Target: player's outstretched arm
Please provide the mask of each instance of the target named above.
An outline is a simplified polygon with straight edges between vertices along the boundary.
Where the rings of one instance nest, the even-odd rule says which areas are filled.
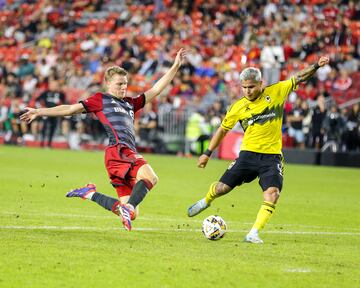
[[[155,84],[154,85],[154,86],[144,93],[146,99],[146,103],[151,102],[153,98],[159,95],[172,80],[181,66],[185,60],[186,54],[186,50],[182,48],[177,52],[173,65]]]
[[[35,109],[35,108],[26,107],[26,112],[24,113],[20,116],[20,120],[25,122],[30,123],[34,120],[40,116],[48,116],[52,117],[61,116],[68,116],[84,112],[86,110],[85,109],[81,103],[75,103],[77,104],[69,105],[61,105],[50,108],[39,108]]]
[[[220,126],[215,133],[210,142],[208,149],[199,157],[197,165],[200,168],[205,168],[210,158],[211,154],[219,145],[227,133],[228,131],[223,129],[221,126]]]
[[[300,71],[294,75],[296,84],[297,85],[301,82],[305,82],[311,78],[319,68],[329,63],[329,58],[324,56],[318,60],[318,62]]]

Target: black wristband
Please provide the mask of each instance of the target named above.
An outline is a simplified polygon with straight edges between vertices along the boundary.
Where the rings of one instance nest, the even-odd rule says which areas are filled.
[[[315,62],[314,67],[316,70],[320,68],[320,66],[317,62],[316,64]]]
[[[209,157],[210,157],[213,151],[212,151],[208,149],[207,149],[202,153],[205,155]]]

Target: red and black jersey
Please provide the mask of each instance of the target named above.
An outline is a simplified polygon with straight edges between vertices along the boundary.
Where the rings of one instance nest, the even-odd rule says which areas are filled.
[[[134,120],[134,113],[145,106],[145,95],[142,94],[134,98],[127,97],[122,99],[118,99],[106,93],[97,93],[82,101],[80,101],[88,113],[93,112],[97,117],[104,127],[109,139],[109,145],[122,144],[128,147],[134,151],[136,151],[135,141]]]

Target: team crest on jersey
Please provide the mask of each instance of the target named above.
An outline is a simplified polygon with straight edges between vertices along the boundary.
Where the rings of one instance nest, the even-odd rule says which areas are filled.
[[[271,100],[270,96],[267,95],[265,98],[265,99],[269,104],[271,101]]]

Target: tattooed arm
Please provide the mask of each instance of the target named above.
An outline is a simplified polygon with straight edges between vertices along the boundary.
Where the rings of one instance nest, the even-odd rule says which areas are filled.
[[[294,75],[296,84],[297,85],[301,82],[305,82],[311,78],[317,70],[319,68],[329,63],[329,58],[327,57],[321,57],[318,62],[300,71]]]

